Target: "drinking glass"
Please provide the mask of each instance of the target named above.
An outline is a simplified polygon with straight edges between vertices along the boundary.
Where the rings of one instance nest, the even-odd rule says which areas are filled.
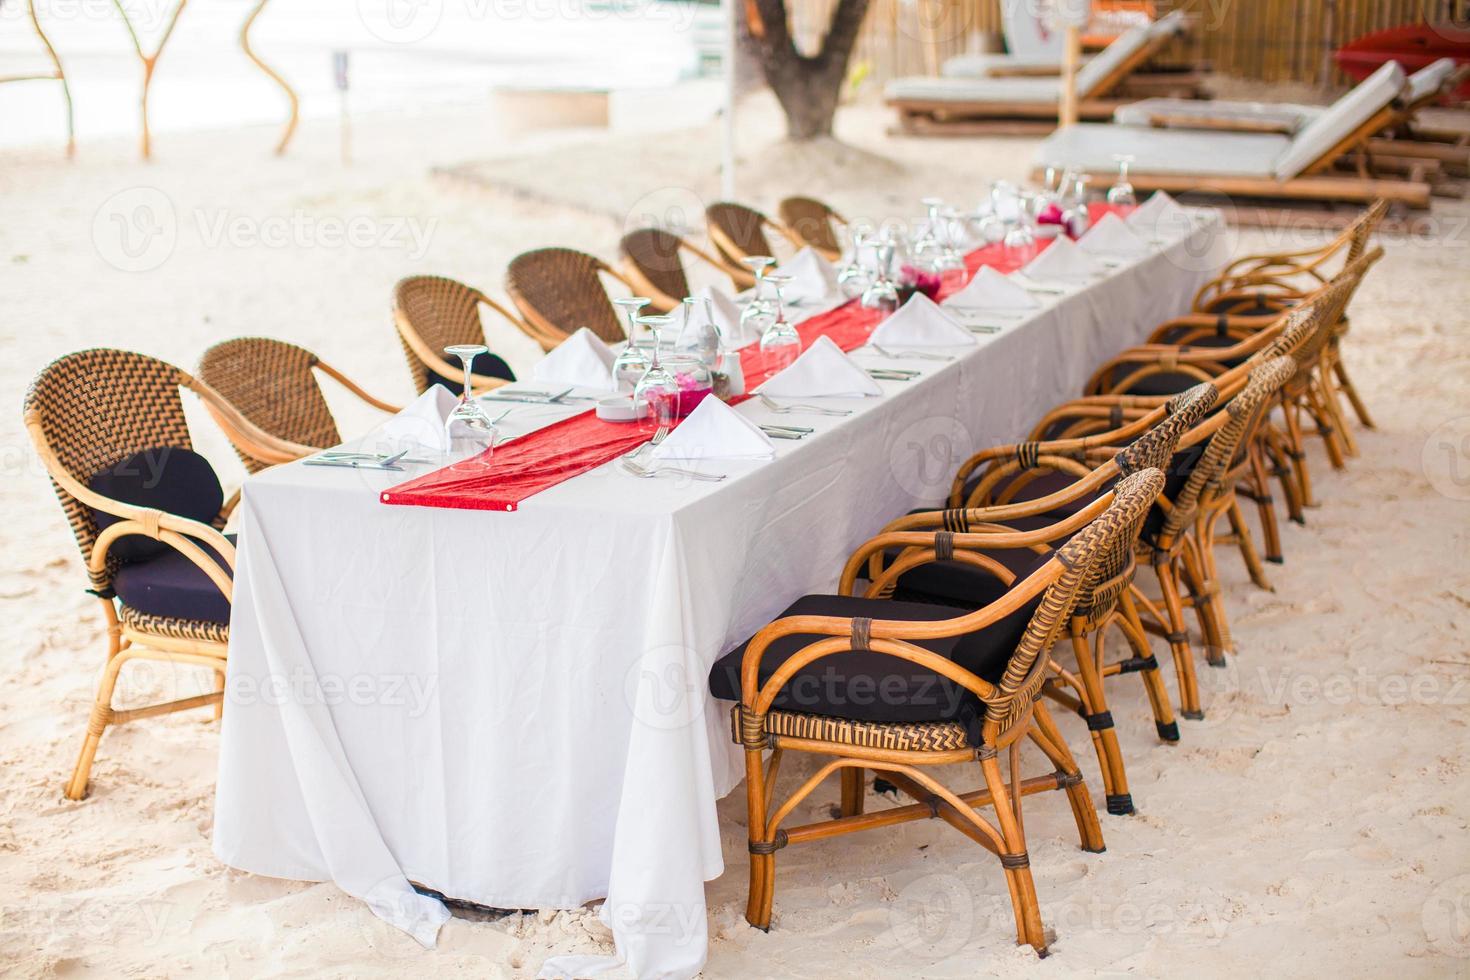
[[[647,297],[621,297],[613,300],[614,304],[623,310],[627,318],[627,344],[617,356],[613,365],[613,375],[619,391],[632,391],[638,381],[649,368],[650,362],[647,355],[636,343],[639,311],[652,302]]]
[[[740,318],[741,334],[747,337],[751,334],[763,332],[772,314],[772,306],[765,297],[763,288],[767,269],[775,264],[775,259],[768,256],[748,256],[741,261],[751,268],[755,279],[750,298],[741,312]]]
[[[1075,239],[1081,237],[1090,226],[1087,196],[1087,188],[1091,179],[1088,173],[1069,172],[1072,180],[1070,195],[1070,205],[1064,212],[1064,224],[1070,236]]]
[[[679,389],[675,376],[663,367],[660,361],[660,333],[672,324],[674,317],[668,314],[639,316],[637,322],[648,328],[653,336],[652,357],[649,367],[634,387],[633,402],[635,416],[640,423],[650,427],[671,425],[676,413]]]
[[[696,357],[708,368],[712,370],[718,366],[721,337],[713,317],[711,300],[706,299],[705,308],[702,312],[695,312],[696,299],[687,296],[682,303],[682,325],[674,346],[676,351],[688,353]]]
[[[855,225],[850,228],[852,247],[845,263],[837,273],[837,283],[842,294],[850,300],[861,295],[869,280],[868,272],[863,266],[861,260],[861,251],[866,243],[866,226]]]
[[[1110,205],[1123,206],[1133,206],[1137,204],[1137,200],[1134,188],[1129,179],[1129,167],[1135,158],[1130,155],[1116,154],[1112,157],[1118,163],[1119,173],[1118,179],[1109,189],[1107,193],[1107,201]]]
[[[896,287],[889,277],[895,248],[895,240],[889,236],[876,241],[876,265],[872,281],[862,294],[860,304],[865,308],[873,309],[892,310],[898,306],[898,293]]]
[[[463,365],[464,377],[463,389],[458,402],[445,421],[446,431],[452,431],[451,427],[457,422],[470,430],[470,438],[487,443],[487,451],[493,448],[497,431],[493,423],[480,405],[474,400],[471,389],[473,361],[478,355],[488,353],[488,348],[483,345],[455,345],[443,348],[445,353],[458,358]]]
[[[1018,214],[1015,220],[1007,223],[1007,230],[1003,241],[1006,250],[1024,250],[1034,248],[1036,238],[1032,225],[1037,212],[1038,196],[1021,190],[1018,194]]]
[[[773,319],[763,332],[759,342],[760,352],[772,354],[775,366],[785,367],[795,360],[800,351],[801,341],[797,332],[785,317],[781,288],[790,283],[792,277],[785,275],[775,275],[767,274],[764,278],[771,286],[774,296]]]

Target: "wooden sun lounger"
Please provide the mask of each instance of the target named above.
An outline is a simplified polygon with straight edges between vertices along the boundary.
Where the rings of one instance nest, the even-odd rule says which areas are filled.
[[[1417,161],[1401,176],[1360,172],[1352,175],[1334,173],[1335,165],[1378,132],[1396,109],[1386,105],[1289,177],[1275,176],[1259,163],[1274,150],[1272,140],[1282,138],[1255,134],[1241,134],[1239,146],[1256,157],[1254,167],[1242,167],[1239,173],[1202,166],[1202,172],[1184,172],[1177,167],[1149,172],[1146,158],[1138,162],[1128,177],[1137,190],[1163,190],[1173,193],[1201,192],[1235,197],[1306,201],[1336,201],[1366,203],[1380,198],[1413,208],[1428,208],[1432,191],[1429,174],[1438,167],[1436,161]],[[1101,153],[1106,138],[1096,141],[1091,151],[1075,152],[1064,141],[1086,140],[1090,131],[1105,127],[1078,127],[1057,135],[1039,150],[1034,175],[1038,180],[1047,163],[1088,167],[1087,152]],[[1220,150],[1224,143],[1205,144],[1204,140],[1231,140],[1227,134],[1200,134],[1202,154]],[[1111,182],[1110,168],[1099,168],[1091,179],[1094,186],[1103,187]],[[1133,129],[1138,135],[1157,131]],[[1175,145],[1175,153],[1189,148]],[[1050,144],[1062,138],[1061,147]],[[1290,149],[1288,142],[1277,153]]]
[[[894,96],[885,101],[899,113],[897,132],[912,135],[1041,135],[1055,130],[1058,100],[1008,100]],[[1110,119],[1113,111],[1126,101],[1117,94],[1122,84],[1177,35],[1161,31],[1152,34],[1133,52],[1122,60],[1086,92],[1079,92],[1079,117],[1086,120]],[[1190,95],[1194,89],[1191,78],[1185,75],[1172,91],[1181,90]]]

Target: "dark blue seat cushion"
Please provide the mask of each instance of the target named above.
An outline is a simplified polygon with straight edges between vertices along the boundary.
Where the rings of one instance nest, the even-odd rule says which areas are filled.
[[[229,625],[230,603],[205,573],[179,551],[166,546],[166,552],[150,559],[122,564],[113,578],[113,590],[124,605],[138,612],[164,617],[211,622]],[[214,559],[219,560],[219,554],[203,542],[196,542]],[[226,535],[228,541],[235,543],[235,535]]]
[[[510,381],[516,381],[514,373],[507,363],[498,355],[488,352],[476,356],[472,363],[472,372],[478,376],[500,378]],[[453,378],[446,378],[436,373],[430,368],[427,372],[427,382],[429,386],[440,384],[456,395],[462,392],[464,381],[462,373]]]
[[[775,698],[774,709],[865,721],[896,723],[955,721],[968,725],[973,740],[978,739],[979,701],[972,694],[940,674],[903,659],[872,651],[849,651],[819,659],[798,671]],[[998,682],[1040,601],[1040,595],[990,627],[964,635],[911,642],[950,660],[991,683]],[[779,617],[810,615],[916,621],[945,620],[965,615],[967,610],[945,605],[833,595],[807,595],[793,603]],[[710,676],[710,691],[716,698],[733,701],[740,700],[740,673],[748,641],[716,662]],[[822,636],[801,634],[781,638],[767,648],[758,672],[763,683],[791,656]]]
[[[918,602],[936,602],[974,610],[995,601],[1007,591],[1008,586],[988,570],[962,561],[930,561],[905,573],[898,578],[894,594],[894,599]],[[1067,538],[1048,544],[1048,552],[1041,556],[1028,548],[998,550],[986,549],[983,554],[999,563],[1016,575],[1015,581],[1020,581],[1050,556],[1050,549],[1061,546]],[[1064,519],[1065,515],[1038,515],[1033,517],[1016,518],[1002,523],[1019,531],[1035,530]],[[895,559],[900,549],[894,549],[888,558]]]
[[[136,453],[95,474],[88,482],[89,488],[106,497],[133,505],[155,509],[210,525],[219,516],[225,497],[219,479],[206,458],[188,449],[162,447]],[[140,535],[125,535],[112,545],[108,554],[124,562],[142,561],[173,551],[168,545]],[[92,514],[99,531],[119,521],[118,517],[93,509]]]

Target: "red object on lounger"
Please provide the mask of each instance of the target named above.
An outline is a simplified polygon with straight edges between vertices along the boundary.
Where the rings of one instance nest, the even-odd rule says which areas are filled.
[[[1412,73],[1441,58],[1448,57],[1462,65],[1470,62],[1470,30],[1443,23],[1431,24],[1426,22],[1382,30],[1364,35],[1337,49],[1334,56],[1339,67],[1354,80],[1361,81],[1389,60],[1397,60],[1407,73]],[[1470,79],[1466,79],[1453,94],[1456,99],[1470,99]]]

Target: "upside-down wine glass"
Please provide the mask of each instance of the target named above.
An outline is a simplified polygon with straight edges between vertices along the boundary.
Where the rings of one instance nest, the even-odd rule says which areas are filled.
[[[648,328],[653,336],[652,359],[649,367],[635,386],[633,400],[635,418],[645,426],[653,428],[671,425],[675,416],[679,393],[679,388],[676,377],[660,364],[660,333],[673,323],[674,317],[668,314],[639,316],[638,322]]]
[[[850,229],[852,248],[845,263],[837,274],[837,283],[842,294],[849,299],[857,298],[867,286],[869,276],[861,261],[861,250],[864,245],[867,227],[855,224]]]
[[[444,352],[459,359],[463,365],[464,377],[463,389],[458,402],[445,421],[446,432],[450,432],[454,423],[459,423],[470,430],[472,439],[485,442],[487,452],[493,449],[497,431],[493,423],[482,407],[474,399],[472,393],[472,368],[475,357],[489,352],[487,346],[470,344],[444,347]]]
[[[1112,156],[1118,164],[1119,174],[1117,181],[1109,189],[1107,193],[1107,201],[1110,205],[1131,207],[1137,204],[1137,200],[1134,188],[1129,179],[1129,168],[1134,159],[1132,155],[1116,154]]]
[[[652,302],[648,297],[621,297],[613,300],[614,304],[623,310],[627,318],[627,344],[614,360],[613,375],[619,391],[632,392],[638,381],[650,367],[648,356],[636,344],[637,330],[640,310]]]
[[[1070,194],[1070,207],[1064,212],[1063,220],[1070,236],[1075,239],[1079,238],[1090,228],[1090,217],[1088,208],[1087,189],[1091,178],[1089,174],[1070,171],[1072,183]]]
[[[741,313],[740,319],[741,333],[746,336],[763,330],[771,313],[771,304],[764,298],[762,287],[767,270],[776,264],[775,258],[770,256],[746,256],[740,261],[752,270],[754,281],[751,298]]]
[[[800,353],[801,341],[797,331],[786,319],[781,288],[792,281],[792,276],[767,274],[764,280],[770,284],[774,294],[774,313],[772,321],[762,334],[759,343],[761,353],[771,355],[772,367],[783,368],[793,362]]]
[[[872,242],[875,246],[876,265],[872,282],[863,292],[860,301],[862,307],[870,309],[893,310],[898,306],[898,295],[896,287],[889,278],[896,242],[890,237],[885,237]]]

